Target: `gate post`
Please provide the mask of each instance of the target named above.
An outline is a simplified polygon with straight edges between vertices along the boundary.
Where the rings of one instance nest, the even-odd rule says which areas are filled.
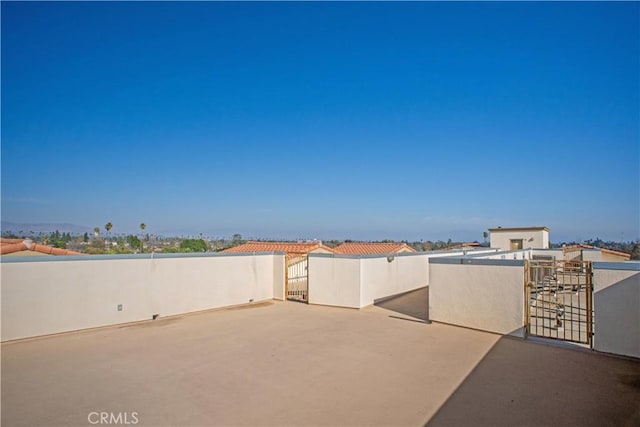
[[[285,284],[284,297],[284,301],[287,302],[288,301],[289,289],[289,272],[288,274],[289,268],[289,256],[286,252],[285,255]]]
[[[524,338],[526,339],[529,333],[530,311],[530,262],[527,258],[524,261],[524,303],[525,307],[524,314]]]
[[[590,349],[593,349],[593,338],[594,334],[593,319],[593,275],[592,262],[588,260],[585,265],[586,296],[587,314],[587,338]]]

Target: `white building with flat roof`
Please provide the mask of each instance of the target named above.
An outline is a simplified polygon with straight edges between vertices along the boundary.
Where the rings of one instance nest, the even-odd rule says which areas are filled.
[[[490,235],[490,246],[493,248],[498,248],[502,250],[516,250],[532,248],[535,249],[549,249],[549,231],[548,227],[498,227],[489,229]]]

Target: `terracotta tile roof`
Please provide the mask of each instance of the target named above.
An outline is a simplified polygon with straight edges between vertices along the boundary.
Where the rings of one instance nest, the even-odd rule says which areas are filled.
[[[625,252],[617,251],[603,248],[599,248],[591,245],[583,244],[577,244],[563,247],[563,251],[567,252],[568,251],[583,249],[596,249],[602,252],[611,254],[623,257],[630,259],[631,255]]]
[[[334,251],[320,242],[265,242],[249,241],[249,242],[227,249],[221,252],[229,253],[252,252],[266,252],[270,251],[279,252],[284,252],[287,254],[305,254],[315,250],[321,250],[331,253]]]
[[[49,246],[36,243],[29,239],[20,239],[0,238],[0,255],[17,254],[24,251],[33,252],[50,255],[83,255],[82,253],[64,249],[56,248]]]
[[[347,242],[349,243],[344,243],[334,248],[334,252],[340,254],[362,255],[371,254],[381,254],[405,252],[417,252],[405,243],[397,243],[393,242],[389,243],[379,243],[357,242]]]

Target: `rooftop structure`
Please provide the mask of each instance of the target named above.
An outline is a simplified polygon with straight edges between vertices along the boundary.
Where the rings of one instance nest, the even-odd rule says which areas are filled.
[[[612,262],[627,261],[631,259],[631,255],[627,253],[608,249],[600,248],[590,245],[582,244],[565,246],[562,248],[566,258],[571,258],[579,256],[583,259],[598,261],[614,261]],[[584,250],[599,252],[597,259],[593,259],[588,254],[585,256]]]
[[[491,228],[490,227],[489,232],[503,232],[526,231],[545,231],[549,232],[550,231],[548,227],[544,226],[517,227],[505,227],[497,226],[499,227]]]
[[[562,249],[523,249],[516,251],[480,249],[369,255],[312,254],[291,257],[279,251],[185,254],[146,254],[111,256],[0,258],[2,281],[2,425],[94,425],[106,414],[111,424],[170,425],[462,425],[469,423],[487,425],[637,425],[640,369],[640,264],[565,260],[535,261],[536,254],[558,252],[562,258]],[[306,304],[288,303],[291,290],[302,292]],[[288,258],[304,258],[298,276]],[[608,357],[605,352],[629,358]]]
[[[545,249],[549,248],[549,228],[540,226],[532,227],[499,227],[489,229],[490,235],[490,246],[493,248],[498,248],[502,250],[516,250],[532,248],[537,249]]]
[[[354,310],[272,301],[253,305],[91,331],[47,337],[2,345],[2,425],[92,425],[106,412],[108,416],[141,426],[222,425],[334,425],[436,426],[445,425],[638,425],[639,362],[510,338],[484,332],[437,323],[425,324],[422,315],[427,302],[426,292],[419,291],[361,310]]]
[[[383,243],[359,242],[346,242],[333,248],[333,251],[338,254],[362,255],[373,254],[384,254],[417,252],[405,243],[387,242]]]

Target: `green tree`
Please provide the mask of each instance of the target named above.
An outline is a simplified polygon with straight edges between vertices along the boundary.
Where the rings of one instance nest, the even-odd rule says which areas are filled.
[[[205,252],[209,249],[206,243],[203,239],[184,239],[180,244],[180,250],[184,252]]]
[[[136,236],[132,235],[128,235],[125,239],[129,246],[134,249],[138,249],[142,252],[142,241]]]
[[[99,236],[100,232],[100,228],[98,227],[94,227],[93,232],[94,230],[94,236],[97,238]]]
[[[83,236],[83,242],[87,243],[89,241],[89,237],[87,232],[85,232]]]
[[[56,229],[56,232],[52,232],[48,239],[48,244],[53,247],[57,248],[66,249],[67,242],[65,241],[64,237],[64,233],[61,235]]]
[[[484,243],[486,244],[487,242],[488,236],[489,238],[489,233],[486,231],[484,231],[483,234]]]
[[[111,230],[113,226],[111,222],[108,222],[104,227],[107,233],[107,241],[106,239],[107,245],[109,242],[109,236],[110,230]]]

